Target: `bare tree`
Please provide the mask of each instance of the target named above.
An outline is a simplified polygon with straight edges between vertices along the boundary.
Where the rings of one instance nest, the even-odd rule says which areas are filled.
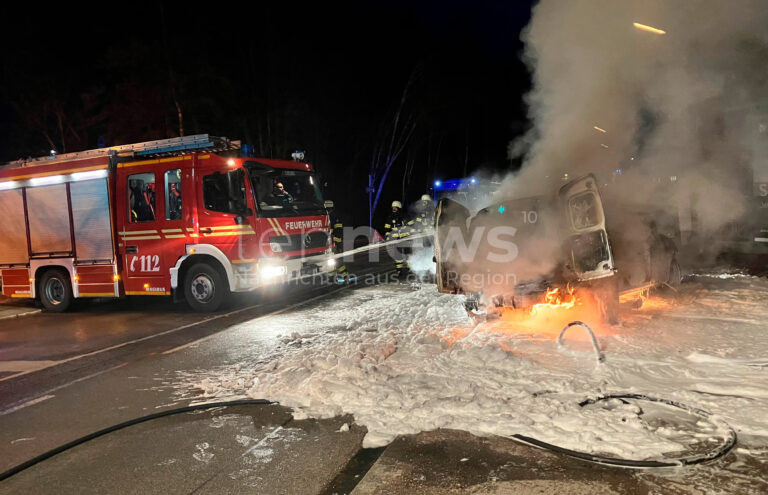
[[[414,82],[416,72],[413,71],[405,85],[396,110],[391,120],[383,127],[380,140],[376,143],[370,164],[370,169],[368,179],[369,211],[369,225],[373,224],[373,216],[378,204],[390,170],[408,143],[416,127],[416,121],[413,115],[406,112],[405,107],[410,89]]]
[[[415,161],[414,153],[408,153],[405,162],[405,168],[403,174],[402,180],[401,197],[404,200],[406,196],[406,190],[407,186],[411,179],[414,167]]]

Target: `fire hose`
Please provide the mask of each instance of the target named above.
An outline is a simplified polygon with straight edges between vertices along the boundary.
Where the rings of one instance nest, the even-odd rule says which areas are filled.
[[[676,467],[693,465],[715,460],[727,454],[736,445],[737,437],[735,430],[723,421],[712,417],[709,412],[674,401],[657,398],[641,394],[627,393],[616,393],[601,396],[591,399],[587,399],[579,403],[580,407],[595,404],[613,399],[623,400],[630,399],[659,403],[680,409],[701,419],[715,423],[725,430],[722,443],[715,448],[701,454],[675,458],[645,459],[628,459],[602,456],[597,454],[573,450],[559,446],[520,434],[516,434],[505,437],[527,444],[579,459],[600,464],[626,468],[647,468]]]
[[[663,459],[630,459],[607,457],[565,448],[531,437],[520,434],[515,434],[503,437],[526,444],[586,461],[607,465],[626,468],[644,468],[675,467],[693,465],[714,460],[726,455],[737,443],[737,434],[730,426],[719,420],[715,420],[710,413],[678,402],[632,393],[615,393],[584,400],[578,404],[582,407],[613,399],[618,399],[623,401],[627,399],[647,401],[665,404],[685,411],[707,421],[717,421],[726,431],[722,444],[706,453],[687,457]],[[110,433],[138,424],[161,418],[179,414],[222,407],[228,407],[248,405],[269,405],[278,403],[261,399],[241,399],[236,400],[198,404],[172,409],[132,419],[97,431],[79,438],[41,454],[0,474],[0,482],[8,478],[70,449]]]
[[[262,399],[240,399],[228,401],[196,404],[167,410],[135,418],[97,431],[79,438],[48,451],[20,464],[13,467],[0,474],[0,482],[20,472],[63,452],[94,439],[119,430],[135,425],[156,419],[179,414],[222,407],[227,407],[245,405],[265,405],[274,404],[274,402]]]
[[[507,437],[521,442],[591,462],[621,467],[636,468],[671,467],[697,464],[719,458],[729,452],[736,445],[737,437],[735,430],[721,420],[713,418],[709,412],[674,401],[652,397],[643,394],[623,393],[616,393],[585,400],[579,403],[580,407],[595,404],[613,399],[625,401],[629,399],[659,403],[680,409],[703,420],[716,423],[726,431],[722,444],[706,453],[698,455],[671,459],[639,460],[607,457],[560,447],[537,439],[518,434]],[[604,355],[600,350],[594,333],[590,327],[581,321],[573,321],[564,327],[557,339],[558,346],[562,348],[562,340],[568,329],[575,326],[580,326],[586,330],[590,338],[597,360],[598,364],[604,362]]]
[[[590,462],[626,468],[649,468],[682,466],[698,464],[720,458],[729,452],[736,445],[737,437],[734,429],[721,420],[712,417],[712,413],[677,402],[633,393],[615,393],[584,400],[578,404],[582,407],[614,399],[623,400],[630,399],[659,403],[680,409],[703,420],[715,423],[727,431],[720,446],[702,454],[671,459],[630,459],[607,457],[562,447],[520,434],[515,434],[504,437],[523,443]],[[191,405],[159,412],[126,421],[97,431],[79,438],[39,455],[0,474],[0,482],[24,470],[67,450],[107,434],[131,426],[168,416],[201,410],[242,405],[268,405],[277,403],[262,399],[241,399],[237,400]],[[580,325],[588,332],[599,364],[604,361],[604,356],[599,349],[595,335],[589,326],[579,321],[574,321],[564,327],[557,339],[558,345],[562,346],[562,339],[569,328]]]
[[[594,349],[598,363],[604,362],[604,356],[600,350],[598,346],[596,338],[593,332],[589,326],[584,323],[580,321],[573,321],[564,327],[557,339],[558,347],[562,348],[563,345],[562,340],[565,334],[568,329],[574,326],[581,326],[587,331]]]

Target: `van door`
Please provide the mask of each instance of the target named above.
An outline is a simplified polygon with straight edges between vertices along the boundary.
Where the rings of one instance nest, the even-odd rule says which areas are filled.
[[[436,212],[435,253],[437,287],[439,292],[450,293],[461,293],[460,276],[463,271],[461,262],[458,258],[455,247],[455,242],[448,243],[450,237],[461,236],[463,241],[468,242],[468,229],[467,222],[471,215],[468,209],[459,203],[447,198],[439,200]]]
[[[606,230],[604,210],[594,175],[590,174],[569,183],[562,187],[558,194],[563,215],[564,247],[568,268],[579,281],[592,280],[614,275],[614,261]]]

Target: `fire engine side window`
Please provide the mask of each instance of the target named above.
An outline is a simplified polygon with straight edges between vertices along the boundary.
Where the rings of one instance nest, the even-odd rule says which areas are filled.
[[[155,191],[155,173],[142,173],[128,176],[127,182],[128,186],[129,216],[131,223],[155,221],[156,198]]]
[[[246,208],[246,199],[244,173],[242,169],[238,169],[223,173],[218,171],[203,177],[203,196],[205,208],[211,211],[230,213],[242,213]]]
[[[182,217],[182,199],[181,176],[181,170],[179,169],[165,171],[166,210],[166,220],[180,220]]]

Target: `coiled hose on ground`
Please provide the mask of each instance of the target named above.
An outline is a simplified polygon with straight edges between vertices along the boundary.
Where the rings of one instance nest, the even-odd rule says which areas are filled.
[[[736,433],[731,427],[720,420],[716,420],[726,431],[723,442],[720,446],[706,453],[693,456],[671,459],[639,460],[607,457],[565,448],[524,435],[516,434],[505,437],[527,444],[586,461],[607,465],[629,468],[651,468],[693,465],[713,460],[725,455],[735,446],[737,439]],[[69,449],[112,432],[131,426],[163,417],[195,411],[224,407],[247,405],[268,405],[277,403],[262,399],[240,399],[236,400],[198,404],[162,411],[123,422],[81,437],[33,458],[0,474],[0,482],[22,471]],[[612,399],[624,400],[629,399],[662,403],[685,411],[704,420],[714,421],[710,413],[681,403],[665,399],[656,398],[641,394],[625,393],[616,393],[585,400],[579,403],[580,407]],[[567,330],[574,326],[581,326],[588,330],[598,362],[603,362],[604,356],[599,349],[594,333],[587,325],[579,321],[575,321],[568,324],[561,332],[557,340],[558,345],[562,345],[562,339]]]

